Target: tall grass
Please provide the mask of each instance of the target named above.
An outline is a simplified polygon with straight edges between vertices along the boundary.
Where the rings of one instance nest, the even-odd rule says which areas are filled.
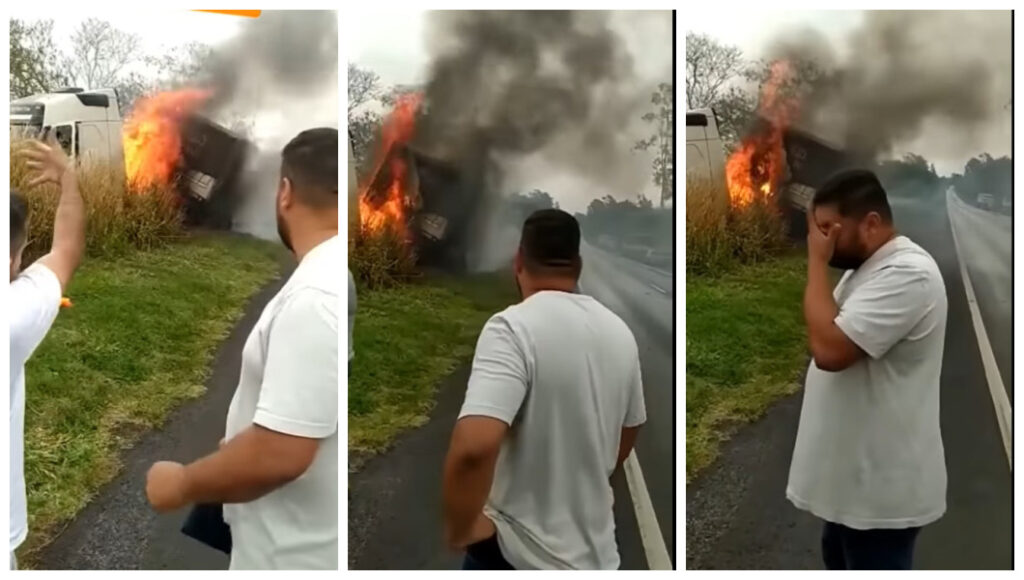
[[[79,187],[85,201],[87,214],[86,252],[89,257],[116,257],[132,250],[156,248],[183,236],[180,199],[170,186],[136,187],[125,183],[123,167],[109,163],[81,163],[78,168]],[[47,253],[52,239],[54,214],[61,194],[55,185],[30,186],[31,172],[17,152],[24,144],[12,143],[10,154],[10,188],[26,197],[30,210],[29,245],[26,250],[26,262]]]
[[[349,265],[354,277],[366,288],[377,289],[395,286],[411,279],[415,274],[415,253],[402,232],[389,228],[370,230],[364,227],[350,240],[349,251]]]
[[[686,199],[686,266],[688,275],[715,275],[728,271],[737,265],[761,262],[776,257],[790,246],[786,233],[786,227],[777,208],[772,200],[759,200],[741,209],[728,204],[728,193],[706,180],[687,180]]]

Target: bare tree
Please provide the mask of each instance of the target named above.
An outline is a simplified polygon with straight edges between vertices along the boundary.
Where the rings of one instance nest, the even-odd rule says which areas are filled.
[[[654,110],[647,113],[642,117],[644,121],[655,125],[656,129],[653,135],[636,143],[635,150],[648,150],[655,146],[655,156],[652,163],[654,182],[661,188],[660,206],[664,207],[665,203],[674,198],[674,109],[675,105],[674,96],[674,86],[670,83],[660,83],[657,91],[652,93],[651,100]]]
[[[359,108],[363,105],[379,98],[381,94],[380,80],[378,75],[371,70],[359,68],[356,64],[348,63],[348,113],[350,117],[355,109]]]
[[[723,95],[730,80],[737,78],[743,73],[744,65],[742,52],[736,47],[721,44],[705,34],[687,33],[686,38],[686,96],[688,109],[711,107]]]
[[[52,39],[53,20],[46,20],[27,22],[11,18],[10,23],[10,52],[9,56],[10,70],[10,81],[9,90],[11,98],[18,98],[34,94],[48,92],[64,84],[66,80],[60,69],[59,52]]]
[[[115,87],[129,65],[141,60],[140,47],[140,40],[137,35],[118,30],[109,23],[98,19],[90,18],[81,23],[72,36],[72,52],[64,58],[64,69],[69,79],[77,85],[89,89]]]

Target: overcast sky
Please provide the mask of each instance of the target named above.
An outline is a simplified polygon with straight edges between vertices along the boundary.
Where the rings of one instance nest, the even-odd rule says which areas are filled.
[[[425,83],[430,59],[427,41],[429,11],[411,11],[369,10],[342,20],[343,33],[342,46],[348,61],[378,74],[384,86]],[[596,182],[586,176],[566,172],[545,162],[536,155],[522,163],[515,165],[514,175],[506,184],[507,190],[526,190],[537,188],[549,192],[565,210],[584,212],[591,200],[608,194],[620,199],[642,193],[657,202],[660,189],[651,181],[637,185],[637,191],[623,191],[606,183]],[[635,75],[641,79],[671,82],[673,62],[672,41],[672,18],[669,12],[634,12],[617,12],[614,26],[633,58]],[[646,177],[649,173],[643,173],[650,164],[650,158],[642,153],[624,151],[622,155],[634,157],[639,173]]]
[[[718,17],[708,15],[688,21],[685,26],[688,32],[704,33],[724,43],[740,48],[748,60],[761,58],[767,45],[788,30],[810,27],[819,31],[833,42],[838,58],[843,59],[844,43],[840,42],[863,22],[863,11],[745,11],[741,14],[723,13]],[[912,141],[902,145],[896,156],[909,151],[922,155],[934,164],[939,174],[947,175],[953,172],[962,172],[967,159],[958,153],[949,153],[950,143],[963,138],[963,135],[951,135],[949,127],[940,119],[928,123],[921,135]],[[996,157],[1011,155],[1011,113],[1008,109],[1004,118],[995,119],[974,137],[978,153],[987,152]],[[996,47],[994,39],[991,50],[1012,51],[1009,42]],[[1007,66],[1005,73],[1008,78],[1012,73]],[[1006,94],[1004,100],[1009,101],[1011,94]],[[957,42],[954,37],[947,42]],[[1008,91],[1010,83],[1005,83]]]
[[[118,10],[104,11],[102,7],[89,5],[79,9],[61,9],[59,15],[54,13],[52,7],[46,10],[35,11],[25,10],[23,3],[10,17],[29,20],[50,19],[54,21],[53,39],[62,50],[70,50],[70,39],[76,28],[87,18],[95,18],[109,22],[116,28],[139,35],[143,49],[148,54],[158,54],[171,48],[194,41],[213,45],[228,38],[237,32],[241,17],[196,12],[189,10],[148,10],[141,12]]]

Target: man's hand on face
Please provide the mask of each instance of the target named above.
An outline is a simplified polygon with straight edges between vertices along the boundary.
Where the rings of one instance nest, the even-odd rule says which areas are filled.
[[[839,234],[841,227],[840,223],[836,222],[832,223],[827,226],[827,231],[822,231],[814,219],[813,207],[808,210],[808,232],[807,239],[808,257],[809,261],[823,263],[827,264],[831,259],[833,255],[837,238]]]
[[[146,493],[147,498],[154,510],[161,513],[173,511],[185,506],[188,502],[185,491],[186,483],[185,466],[179,463],[167,461],[162,461],[154,464],[147,473]]]
[[[36,175],[28,185],[32,187],[47,183],[60,184],[62,179],[71,169],[71,163],[61,147],[51,136],[45,143],[40,141],[30,141],[21,154],[26,160],[26,166],[33,171]]]

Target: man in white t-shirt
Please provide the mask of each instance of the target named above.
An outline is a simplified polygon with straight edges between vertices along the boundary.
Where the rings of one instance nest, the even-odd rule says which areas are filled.
[[[812,360],[809,369],[786,495],[794,505],[825,520],[822,544],[827,569],[912,569],[913,546],[920,529],[944,515],[947,480],[939,416],[940,380],[948,303],[942,276],[933,258],[921,247],[896,232],[885,191],[873,173],[856,170],[837,174],[816,193],[808,221],[808,279],[805,292],[804,311]],[[828,271],[829,265],[847,271],[833,292]]]
[[[58,313],[63,293],[82,259],[85,245],[85,207],[79,191],[74,167],[56,142],[51,140],[46,143],[30,142],[23,153],[26,165],[37,174],[31,182],[32,186],[48,183],[59,185],[60,195],[55,216],[52,245],[48,253],[21,272],[22,256],[29,237],[29,215],[27,201],[15,192],[10,193],[10,283],[8,304],[10,353],[10,569],[16,569],[15,549],[25,540],[28,530],[26,492],[24,474],[24,455],[25,363],[46,336]]]
[[[479,337],[465,399],[452,438],[444,469],[444,519],[446,540],[453,547],[466,550],[464,569],[617,569],[620,563],[615,537],[611,476],[632,450],[639,427],[646,419],[637,344],[625,322],[594,299],[574,292],[583,265],[579,254],[580,232],[576,219],[562,210],[538,210],[525,221],[514,270],[523,301],[490,318]]]
[[[338,238],[337,176],[338,134],[336,129],[312,129],[301,133],[283,149],[281,176],[276,202],[279,234],[300,263],[284,287],[267,305],[244,346],[239,383],[227,415],[225,439],[218,451],[187,465],[160,461],[149,470],[146,491],[150,502],[159,512],[177,509],[192,503],[224,503],[224,521],[231,527],[231,569],[338,569],[338,306],[343,283],[340,271],[345,246]]]

